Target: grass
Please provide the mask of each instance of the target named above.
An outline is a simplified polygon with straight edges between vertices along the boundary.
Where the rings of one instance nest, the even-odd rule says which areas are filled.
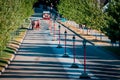
[[[8,65],[8,60],[2,59],[0,59],[0,71],[2,71],[2,69]]]
[[[6,66],[6,63],[3,63],[1,60],[0,63],[0,67],[2,67]]]
[[[5,47],[7,48],[3,51],[5,52],[12,53],[10,54],[14,53],[15,49],[11,47]]]
[[[23,28],[19,30],[19,35],[14,36],[13,40],[9,42],[9,45],[5,47],[7,48],[1,53],[0,54],[0,71],[7,65],[10,60],[13,55],[14,57],[14,53],[18,47],[16,46],[19,46],[20,42],[24,35],[26,30],[27,30],[27,28]]]
[[[11,58],[12,54],[9,52],[3,51],[1,55],[0,53],[0,59],[7,59],[5,60],[9,59],[8,60]]]

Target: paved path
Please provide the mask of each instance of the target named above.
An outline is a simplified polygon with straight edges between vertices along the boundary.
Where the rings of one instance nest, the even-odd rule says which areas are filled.
[[[79,68],[70,68],[72,63],[73,63],[72,46],[72,38],[74,34],[75,33],[73,33],[62,26],[61,29],[61,46],[62,44],[63,48],[56,48],[58,43],[58,41],[52,41],[53,37],[53,36],[48,29],[47,31],[48,23],[47,21],[41,21],[42,29],[40,30],[28,30],[28,31],[24,40],[15,58],[6,70],[0,77],[0,80],[79,80],[79,78],[81,74],[83,71],[83,56],[82,39],[76,36],[76,60],[76,64],[78,64]],[[104,80],[115,80],[120,79],[120,61],[114,56],[113,55],[87,43],[87,72],[91,77],[92,78],[91,80],[95,79]],[[63,58],[62,56],[64,52],[64,33],[65,29],[66,29],[68,33],[67,40],[67,53],[68,53],[70,57],[68,58]],[[58,29],[56,26],[56,36],[54,37],[58,38]],[[58,24],[55,25],[58,26]]]
[[[3,72],[2,78],[0,80],[43,80],[41,79],[47,80],[51,80],[55,78],[55,80],[58,79],[64,79],[68,78],[66,73],[61,64],[56,57],[56,55],[51,48],[46,39],[45,36],[49,35],[48,34],[48,33],[44,31],[46,30],[29,30],[26,35],[25,39],[22,44],[21,47],[16,55],[15,59],[12,62],[9,67],[5,72],[4,74]]]
[[[120,79],[120,58],[118,58],[111,53],[104,50],[98,47],[94,46],[90,45],[92,44],[87,43],[87,49],[86,47],[87,57],[87,70],[89,74],[90,76],[91,74],[92,79],[108,80],[113,80]],[[82,39],[76,36],[76,50],[77,60],[79,60],[79,63],[82,64],[83,64],[84,61],[83,60],[84,57],[82,45]],[[69,34],[67,42],[69,44],[68,46],[68,50],[71,50],[69,53],[72,52],[71,46],[72,46],[72,40],[71,42],[72,35],[74,35],[71,31],[67,30],[68,32],[68,36]],[[62,33],[64,33],[64,31],[65,30],[63,27],[62,31],[63,31]],[[80,67],[82,68],[81,64]],[[82,69],[81,72],[83,71]]]

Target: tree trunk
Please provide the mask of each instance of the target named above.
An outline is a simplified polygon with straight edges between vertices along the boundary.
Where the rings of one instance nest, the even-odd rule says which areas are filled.
[[[97,39],[97,34],[94,30],[95,38],[96,41]]]
[[[84,28],[82,28],[82,32],[84,35]]]
[[[100,40],[102,40],[102,33],[100,33]]]
[[[97,40],[97,34],[95,34],[95,40]]]
[[[88,27],[87,29],[87,36],[88,34]]]
[[[120,47],[120,39],[119,41],[119,49]]]

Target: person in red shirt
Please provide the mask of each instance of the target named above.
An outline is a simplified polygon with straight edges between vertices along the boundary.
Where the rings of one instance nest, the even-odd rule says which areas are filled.
[[[40,22],[41,21],[38,20],[34,21],[35,26],[34,24],[34,29],[39,30],[40,28]]]

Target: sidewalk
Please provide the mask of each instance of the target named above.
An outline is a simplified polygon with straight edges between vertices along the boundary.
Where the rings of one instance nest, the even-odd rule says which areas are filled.
[[[105,36],[103,33],[99,34],[101,33],[96,30],[91,30],[87,32],[87,30],[86,29],[82,29],[77,26],[76,27],[74,23],[74,25],[69,23],[70,22],[59,22],[62,24],[66,26],[77,33],[78,34],[84,38],[92,42],[94,45],[99,46],[111,46],[111,41],[107,38],[109,37]],[[118,42],[117,45],[118,47]],[[88,36],[87,34],[88,32]],[[101,36],[102,36],[102,37],[101,38]]]
[[[54,43],[50,44],[49,41],[51,41],[50,38],[49,30],[44,30],[44,28],[46,26],[42,27],[42,30],[28,30],[28,31],[24,40],[22,44],[21,45],[20,49],[19,49],[17,54],[16,55],[15,59],[13,60],[9,66],[5,71],[0,77],[0,80],[77,80],[79,77],[80,73],[80,69],[73,69],[69,68],[71,65],[71,59],[63,58],[61,56],[63,53],[64,52],[63,49],[58,49],[54,46],[56,46],[56,43]],[[46,25],[47,27],[47,25],[44,21],[43,25]],[[56,53],[59,52],[61,53]],[[54,50],[55,49],[57,50]]]
[[[72,32],[63,26],[61,26],[61,44],[63,48],[56,48],[58,44],[58,40],[55,41],[52,41],[53,37],[53,34],[50,34],[50,30],[47,30],[47,27],[50,25],[46,22],[48,21],[41,21],[42,25],[41,23],[42,27],[41,30],[28,30],[25,38],[20,48],[17,53],[15,58],[6,70],[0,77],[0,80],[80,80],[79,78],[81,74],[82,72],[83,74],[83,59],[84,57],[82,43],[82,39],[78,37]],[[98,79],[96,80],[101,80],[120,79],[120,67],[119,69],[120,64],[118,59],[108,53],[105,52],[93,46],[89,43],[87,43],[87,50],[86,48],[87,54],[87,73],[90,75],[91,79],[91,80]],[[76,64],[77,64],[79,68],[70,68],[73,62],[73,43],[72,39],[73,35],[75,35],[76,41]],[[66,58],[62,57],[64,53],[64,31],[67,30],[67,52],[70,57],[68,58]],[[58,39],[58,23],[56,23],[56,33],[55,37]]]

